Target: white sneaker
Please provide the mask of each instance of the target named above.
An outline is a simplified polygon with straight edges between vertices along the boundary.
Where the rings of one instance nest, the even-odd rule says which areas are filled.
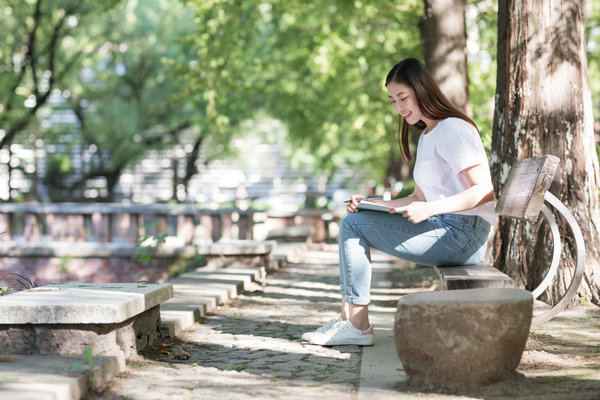
[[[314,331],[308,332],[304,332],[306,333],[302,334],[301,339],[305,341],[309,341],[311,336],[316,333],[322,333],[327,331],[337,323],[343,321],[342,316],[337,317],[330,320],[324,325],[320,327]]]
[[[367,330],[362,331],[354,327],[348,319],[337,323],[328,330],[324,332],[315,333],[309,337],[309,342],[312,344],[325,346],[346,345],[350,345],[369,346],[373,345],[374,339],[374,333],[372,324]]]

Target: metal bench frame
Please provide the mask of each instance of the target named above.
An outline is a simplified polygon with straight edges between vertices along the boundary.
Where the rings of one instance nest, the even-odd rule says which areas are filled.
[[[544,195],[544,200],[552,206],[565,220],[568,224],[575,240],[576,254],[576,267],[570,284],[563,296],[552,308],[544,313],[533,318],[532,325],[538,325],[546,322],[555,317],[558,313],[564,309],[575,294],[580,285],[583,278],[585,265],[585,245],[583,236],[580,228],[572,213],[568,209],[559,199],[547,190]],[[541,210],[542,214],[549,223],[553,239],[553,256],[550,267],[546,275],[542,281],[532,292],[534,298],[538,298],[544,291],[551,284],[557,273],[560,259],[562,252],[562,244],[558,226],[554,217],[550,210],[543,204]]]

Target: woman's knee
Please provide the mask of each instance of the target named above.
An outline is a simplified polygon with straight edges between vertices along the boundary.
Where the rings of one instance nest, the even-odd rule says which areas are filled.
[[[344,232],[348,230],[352,225],[355,218],[354,215],[356,213],[349,213],[342,217],[342,218],[340,222],[340,232]]]
[[[349,213],[347,214],[341,219],[340,224],[340,228],[345,229],[350,229],[356,225],[358,223],[365,220],[365,216],[364,213],[354,212],[356,213]]]

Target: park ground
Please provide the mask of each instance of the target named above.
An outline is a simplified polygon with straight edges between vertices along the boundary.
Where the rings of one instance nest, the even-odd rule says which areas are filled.
[[[301,333],[318,327],[339,312],[336,246],[325,245],[303,252],[281,269],[271,274],[262,282],[258,282],[174,339],[166,339],[128,364],[127,371],[112,381],[106,391],[89,395],[89,400],[140,399],[353,399],[359,400],[428,398],[445,399],[600,399],[600,308],[590,304],[582,304],[562,312],[557,318],[539,327],[532,328],[517,373],[512,378],[482,388],[449,391],[439,387],[419,387],[411,384],[395,354],[391,330],[397,299],[406,294],[434,289],[438,279],[431,269],[405,264],[381,254],[374,255],[373,301],[370,309],[373,323],[378,327],[375,346],[363,349],[356,346],[343,346],[328,348],[303,343],[300,339]],[[378,362],[378,354],[387,356]]]

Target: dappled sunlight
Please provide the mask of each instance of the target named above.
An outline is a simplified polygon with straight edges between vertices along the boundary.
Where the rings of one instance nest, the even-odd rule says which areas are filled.
[[[553,100],[545,103],[548,112],[564,112],[572,107],[571,101],[573,100],[568,96],[565,96],[564,93],[568,93],[576,89],[573,82],[564,77],[575,76],[577,71],[576,67],[571,61],[553,62],[553,71],[546,71],[544,84],[538,89],[542,92],[540,98]]]
[[[214,329],[214,334],[219,334],[220,338],[221,346],[225,349],[247,350],[252,352],[259,351],[268,351],[285,354],[293,354],[300,355],[313,354],[311,347],[314,346],[304,344],[298,341],[292,341],[288,338],[281,338],[257,335],[220,332],[219,329]],[[324,353],[319,354],[318,357],[324,357],[339,360],[346,360],[351,357],[351,353],[344,352],[342,347],[327,348]],[[202,345],[211,343],[211,333],[203,331],[195,335],[186,337],[186,342]]]
[[[338,291],[334,292],[319,291],[310,289],[292,288],[288,287],[286,288],[274,287],[270,287],[269,294],[277,296],[277,295],[281,295],[286,297],[297,298],[305,298],[308,300],[315,301],[311,298],[318,298],[320,302],[324,299],[340,299],[340,295]]]
[[[309,289],[328,290],[333,290],[337,291],[340,287],[336,284],[330,284],[322,282],[314,281],[293,281],[293,282],[274,279],[269,281],[269,285],[270,287],[279,285],[287,287],[305,288]],[[335,276],[337,277],[337,273]]]

